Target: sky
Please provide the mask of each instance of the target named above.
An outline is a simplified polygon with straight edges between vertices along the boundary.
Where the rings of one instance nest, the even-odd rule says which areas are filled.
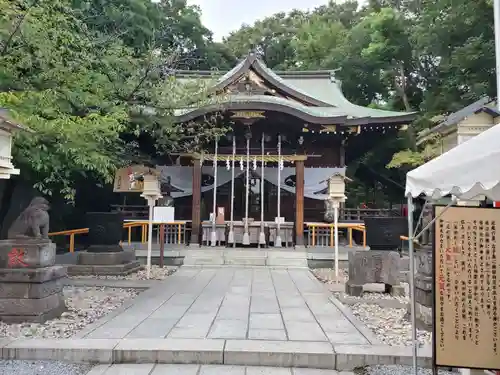
[[[215,41],[220,41],[232,31],[238,30],[243,23],[252,24],[257,20],[270,16],[275,13],[280,12],[288,12],[294,9],[306,10],[315,8],[319,6],[328,4],[328,0],[188,0],[189,4],[201,6],[202,12],[202,23],[213,32]]]

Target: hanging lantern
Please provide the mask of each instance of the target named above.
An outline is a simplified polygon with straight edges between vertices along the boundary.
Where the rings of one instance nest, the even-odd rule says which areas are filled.
[[[244,170],[244,166],[243,157],[241,157],[239,162],[240,164],[240,170],[242,171]]]
[[[255,171],[257,168],[257,160],[254,156],[253,163],[253,170]]]
[[[226,168],[228,171],[231,170],[230,158],[228,157],[226,160]]]

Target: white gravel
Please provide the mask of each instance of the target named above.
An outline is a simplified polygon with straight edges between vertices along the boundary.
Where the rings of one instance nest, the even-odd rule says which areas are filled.
[[[103,280],[147,280],[147,272],[145,268],[135,273],[123,276],[90,275],[84,276],[71,276],[70,279],[84,279],[93,278]],[[173,266],[167,266],[160,268],[159,266],[153,265],[150,271],[150,280],[163,280],[177,271],[179,267]]]
[[[42,361],[28,361],[11,360],[7,361],[0,361],[0,375],[85,375],[92,369],[93,365],[73,364],[60,362]]]
[[[51,320],[41,324],[35,323],[7,324],[0,322],[0,337],[21,338],[69,338],[82,329],[112,311],[120,307],[126,301],[134,298],[139,294],[139,290],[131,289],[110,288],[104,287],[73,287],[69,286],[64,288],[64,295],[68,311],[63,313],[60,318]]]
[[[402,303],[408,303],[408,284],[402,283],[407,293],[405,297],[396,297],[380,292],[366,292],[360,297],[355,297],[349,296],[343,292],[337,292],[333,294],[337,297],[345,297],[358,300],[360,302],[352,305],[346,305],[360,321],[373,331],[377,338],[385,344],[393,346],[408,346],[412,345],[411,338],[411,324],[407,317],[407,308],[385,308],[373,303],[367,303],[364,301],[387,300],[396,300]],[[312,271],[319,280],[327,284],[335,284],[335,271],[332,269],[317,269]],[[421,345],[428,345],[432,343],[432,333],[421,330],[417,330],[417,338]],[[348,280],[348,275],[347,270],[342,270],[343,280]]]

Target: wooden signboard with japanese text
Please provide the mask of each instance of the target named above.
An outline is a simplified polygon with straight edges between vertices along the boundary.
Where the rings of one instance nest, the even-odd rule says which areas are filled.
[[[496,231],[500,222],[500,210],[495,209],[468,207],[450,207],[439,217],[445,207],[436,207],[435,239],[434,246],[434,309],[433,313],[434,327],[434,365],[441,367],[450,367],[500,370],[500,330],[498,324],[500,303],[499,288],[500,253],[500,241]]]

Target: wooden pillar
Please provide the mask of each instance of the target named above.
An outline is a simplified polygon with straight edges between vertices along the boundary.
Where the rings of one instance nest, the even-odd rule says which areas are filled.
[[[339,167],[345,167],[345,139],[343,139],[340,141],[339,152]]]
[[[192,225],[190,245],[199,245],[200,232],[201,220],[201,177],[202,175],[201,160],[196,160],[195,158],[193,168],[192,193],[192,213],[191,217],[192,221]]]
[[[304,182],[304,160],[295,161],[296,175],[296,213],[295,217],[296,239],[296,247],[304,246]]]

